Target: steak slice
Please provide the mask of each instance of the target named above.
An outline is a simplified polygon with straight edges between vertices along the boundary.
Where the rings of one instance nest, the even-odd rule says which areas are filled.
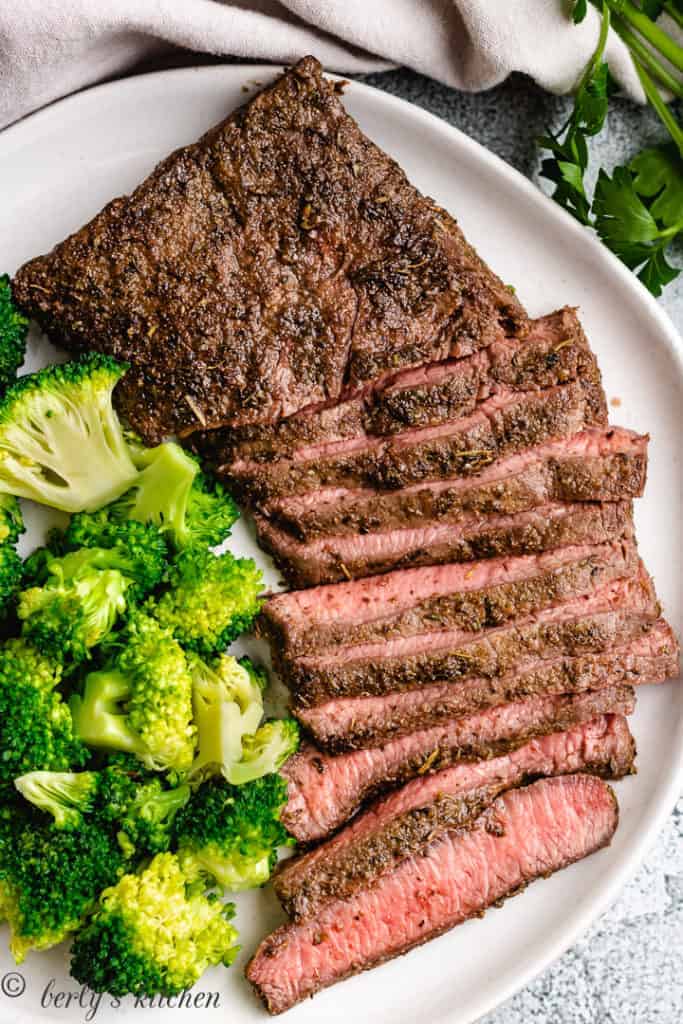
[[[393,377],[386,378],[364,393],[335,405],[307,409],[274,423],[250,424],[197,433],[192,439],[196,450],[229,473],[229,464],[237,457],[267,462],[292,455],[298,450],[323,443],[401,432],[411,427],[431,426],[470,415],[479,403],[502,387],[517,391],[538,390],[581,379],[600,384],[600,374],[575,310],[566,308],[529,323],[525,338],[507,338],[468,357],[401,371]]]
[[[476,763],[460,763],[435,774],[419,777],[373,804],[335,836],[308,852],[281,862],[272,880],[277,896],[289,917],[300,921],[313,916],[322,906],[336,899],[347,899],[389,872],[410,856],[423,855],[436,840],[472,821],[502,791],[525,784],[537,777],[587,772],[616,779],[634,771],[635,744],[624,716],[606,715],[562,733],[554,733],[533,740],[509,754]]]
[[[446,562],[469,562],[473,560],[538,553],[569,546],[606,542],[622,536],[631,529],[631,502],[608,503],[553,503],[514,515],[465,517],[457,525],[446,522],[364,535],[332,537],[305,543],[295,540],[262,517],[255,516],[259,544],[270,554],[290,586],[300,588],[362,578],[404,568],[436,565]]]
[[[113,200],[95,219],[48,254],[28,262],[14,278],[14,295],[23,309],[38,320],[54,341],[76,352],[98,348],[132,364],[118,391],[118,405],[148,443],[227,423],[272,421],[313,403],[337,400],[344,388],[357,391],[389,371],[465,354],[498,340],[526,320],[519,303],[466,242],[454,221],[410,184],[397,164],[365,137],[342,105],[339,87],[323,78],[320,62],[308,56],[194,144],[173,153],[129,196]]]
[[[602,386],[589,381],[576,381],[539,391],[518,393],[502,390],[478,405],[476,411],[470,416],[433,427],[414,428],[387,438],[363,437],[312,446],[295,452],[292,457],[267,462],[238,458],[228,466],[227,478],[239,497],[248,505],[259,505],[287,495],[306,493],[325,487],[352,487],[367,486],[391,490],[424,481],[474,474],[505,456],[530,448],[556,438],[569,437],[587,427],[607,425],[607,411]],[[219,475],[226,475],[224,468],[218,467]]]
[[[472,714],[487,707],[544,695],[585,692],[619,684],[635,685],[656,684],[677,676],[679,672],[679,648],[670,626],[661,618],[649,632],[596,654],[531,661],[516,668],[504,676],[489,678],[484,677],[434,684],[413,690],[374,697],[341,698],[310,708],[294,708],[294,714],[319,747],[333,753],[378,746],[414,731],[442,724],[448,720]]]
[[[608,581],[632,575],[640,566],[635,542],[631,538],[603,543],[572,546],[538,554],[489,559],[467,564],[450,563],[432,567],[405,570],[306,591],[294,591],[276,595],[266,603],[258,623],[259,634],[268,638],[283,659],[323,650],[340,644],[365,643],[457,627],[473,631],[495,626],[592,591]]]
[[[637,497],[643,494],[646,475],[648,438],[617,427],[592,428],[572,437],[549,443],[503,459],[471,478],[453,478],[413,485],[394,491],[334,488],[283,498],[266,505],[261,511],[274,525],[301,541],[310,541],[329,536],[337,537],[421,526],[426,522],[456,523],[473,516],[512,515],[558,501],[610,501]]]
[[[465,718],[451,720],[439,726],[423,729],[377,747],[331,756],[306,742],[281,770],[288,782],[288,802],[281,816],[285,826],[300,843],[315,842],[336,830],[357,812],[363,803],[395,785],[416,777],[439,771],[457,762],[489,760],[519,748],[535,737],[566,730],[606,714],[631,714],[635,707],[635,694],[630,686],[613,686],[596,691],[573,695],[551,695],[487,709]]]
[[[509,624],[472,634],[458,627],[372,643],[342,646],[328,651],[281,661],[278,667],[283,679],[292,691],[298,706],[321,704],[338,697],[371,696],[419,688],[431,683],[448,682],[470,678],[503,676],[531,661],[600,652],[650,631],[658,619],[660,610],[652,582],[642,567],[638,575],[609,582],[591,593],[577,597]]]
[[[562,868],[609,844],[618,824],[618,805],[612,788],[601,779],[588,775],[572,775],[542,780],[504,793],[469,827],[449,832],[420,855],[408,856],[373,885],[361,888],[351,899],[328,904],[314,919],[281,927],[262,942],[247,969],[247,976],[271,1013],[281,1013],[309,995],[348,976],[377,965],[435,937],[523,889],[530,882]]]

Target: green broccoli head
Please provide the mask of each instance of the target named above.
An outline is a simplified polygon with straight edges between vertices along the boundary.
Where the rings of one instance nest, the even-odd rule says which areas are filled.
[[[268,773],[277,772],[287,759],[295,753],[299,745],[299,727],[294,719],[268,720],[255,733],[246,735],[242,739],[242,757],[238,762],[231,764],[225,774],[226,779],[235,786],[241,786]]]
[[[14,303],[9,276],[5,274],[0,276],[0,390],[4,390],[15,380],[17,371],[24,361],[29,323],[28,319],[20,312]]]
[[[207,968],[221,964],[228,966],[238,953],[236,929],[229,923],[235,909],[230,905],[223,905],[213,894],[202,891],[197,879],[187,875],[175,854],[161,853],[140,873],[126,875],[115,885],[102,893],[96,911],[84,929],[77,935],[72,948],[71,974],[79,982],[98,992],[107,992],[115,996],[160,994],[170,996],[192,987]]]
[[[205,547],[218,545],[226,539],[239,514],[238,508],[219,483],[201,472],[198,461],[173,442],[168,442],[151,449],[136,448],[133,455],[139,474],[130,490],[110,505],[105,511],[108,517],[115,521],[135,520],[142,523],[155,525],[177,550],[195,546]]]
[[[117,881],[127,866],[127,861],[115,837],[103,830],[98,823],[85,821],[79,830],[60,830],[40,819],[36,813],[16,805],[0,806],[0,919],[9,922],[11,934],[10,949],[17,963],[21,963],[29,950],[44,950],[57,944],[82,925],[103,889]]]
[[[24,572],[21,558],[10,543],[0,544],[0,617],[13,605],[13,600],[17,594],[22,584]]]
[[[263,716],[263,693],[266,683],[265,673],[255,668],[246,658],[239,662],[232,656],[225,654],[208,664],[195,655],[189,658],[193,684],[193,698],[194,718],[198,732],[198,751],[192,767],[192,774],[194,778],[229,772],[231,766],[242,759],[242,741],[245,734],[255,732]]]
[[[25,529],[22,513],[18,500],[14,495],[0,493],[0,544],[15,544]]]
[[[102,549],[83,549],[57,559],[47,555],[41,562],[35,561],[31,570],[34,574],[43,573],[45,577],[44,585],[31,587],[19,594],[18,615],[23,624],[21,634],[37,647],[66,666],[73,667],[84,661],[93,647],[103,641],[127,606],[126,593],[131,581],[117,569],[108,567],[114,560],[109,551]]]
[[[133,520],[117,521],[110,516],[111,505],[95,513],[84,512],[73,515],[65,533],[59,536],[53,535],[52,542],[56,554],[75,552],[82,548],[106,551],[108,555],[101,555],[101,568],[117,569],[133,582],[127,598],[138,601],[142,599],[159,585],[165,574],[168,555],[167,544],[158,527],[150,522],[146,524]]]
[[[236,891],[262,886],[269,878],[277,859],[277,848],[294,843],[279,819],[287,798],[287,784],[279,774],[269,774],[242,786],[232,786],[223,780],[209,780],[200,785],[176,819],[175,828],[180,860],[185,868],[191,863],[214,879],[225,891]]]
[[[76,733],[83,742],[91,746],[134,753],[152,770],[175,770],[182,773],[191,767],[197,734],[192,719],[192,680],[185,654],[169,630],[140,612],[133,612],[117,642],[120,646],[113,663],[102,671],[90,673],[86,678],[82,696],[75,693],[70,702]]]
[[[149,610],[160,623],[172,631],[178,641],[186,648],[205,656],[222,651],[241,634],[249,630],[262,605],[259,595],[262,589],[262,574],[252,559],[244,558],[236,559],[229,551],[217,556],[208,550],[197,548],[181,552],[169,569],[167,579],[169,586],[159,599],[149,603]]]
[[[96,509],[113,500],[132,486],[138,472],[131,458],[120,423],[112,405],[112,392],[127,368],[104,355],[94,354],[81,360],[61,365],[54,365],[20,378],[10,387],[0,403],[0,490],[68,512]]]
[[[15,786],[25,799],[41,810],[53,816],[55,828],[71,830],[81,828],[86,818],[101,824],[102,828],[114,832],[123,852],[130,858],[151,855],[169,848],[174,817],[189,799],[191,789],[185,784],[169,788],[160,776],[144,771],[134,758],[129,765],[124,762],[110,764],[98,771],[70,772],[31,772],[15,780]]]
[[[12,791],[15,777],[36,770],[65,771],[83,766],[88,758],[88,751],[74,734],[73,723],[69,709],[55,689],[60,680],[60,668],[22,639],[7,641],[0,649],[0,748],[3,753],[0,763],[0,791]]]

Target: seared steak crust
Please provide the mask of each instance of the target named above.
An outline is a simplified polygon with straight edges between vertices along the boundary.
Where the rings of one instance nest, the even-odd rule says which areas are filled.
[[[132,364],[118,391],[119,406],[148,443],[228,423],[271,421],[313,403],[337,400],[344,389],[355,392],[389,371],[462,355],[488,345],[525,322],[522,307],[466,242],[453,219],[412,187],[398,165],[366,138],[342,106],[339,88],[324,79],[319,61],[308,56],[194,144],[172,153],[130,196],[115,199],[96,218],[53,250],[23,266],[14,279],[14,295],[23,309],[38,320],[54,341],[76,352],[98,348]]]
[[[477,763],[460,763],[438,773],[414,779],[401,789],[375,802],[341,832],[309,852],[281,862],[273,878],[275,892],[289,917],[298,920],[309,918],[325,904],[337,899],[348,899],[411,856],[424,854],[429,846],[449,832],[469,826],[502,790],[525,784],[535,778],[583,771],[609,778],[620,778],[634,770],[635,744],[624,716],[608,715],[563,733],[556,733],[535,739],[509,754]]]
[[[370,887],[363,888],[346,901],[338,900],[324,907],[314,919],[283,926],[263,941],[247,969],[247,976],[271,1013],[280,1013],[324,987],[398,955],[438,935],[519,891],[532,880],[548,875],[610,843],[618,822],[618,805],[612,789],[600,779],[586,774],[539,780],[529,786],[504,793],[468,829],[451,831],[420,855],[409,856]]]

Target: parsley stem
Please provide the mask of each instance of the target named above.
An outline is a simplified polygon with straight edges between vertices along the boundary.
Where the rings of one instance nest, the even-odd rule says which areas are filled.
[[[683,98],[683,83],[670,72],[658,61],[654,55],[628,27],[620,18],[616,17],[612,20],[613,27],[627,45],[635,57],[658,79],[660,84],[678,98]]]
[[[585,69],[575,91],[577,94],[592,79],[596,71],[602,60],[608,37],[611,19],[609,6],[607,4],[607,0],[602,0],[602,16],[600,32],[597,45],[592,57]]]
[[[661,96],[652,80],[638,60],[634,57],[634,64],[640,80],[648,100],[657,113],[670,134],[683,159],[683,131]]]
[[[679,27],[683,28],[683,12],[675,6],[673,0],[667,0],[664,4],[664,9],[666,12]]]
[[[670,36],[629,0],[605,0],[613,12],[618,15],[633,28],[679,71],[683,71],[683,47],[679,46]]]

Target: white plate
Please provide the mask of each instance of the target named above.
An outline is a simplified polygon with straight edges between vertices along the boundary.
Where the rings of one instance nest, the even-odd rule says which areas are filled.
[[[682,613],[681,432],[683,369],[681,344],[669,320],[631,274],[570,218],[507,165],[445,123],[407,103],[354,82],[346,88],[345,103],[367,134],[397,159],[415,183],[458,217],[466,234],[505,281],[513,282],[531,315],[540,315],[566,303],[580,305],[583,320],[602,367],[608,396],[620,401],[612,411],[615,422],[652,434],[648,490],[637,511],[641,547],[669,618],[680,634]],[[623,820],[611,848],[529,889],[525,895],[394,962],[335,987],[290,1012],[287,1019],[298,1024],[361,1021],[376,1024],[407,1024],[416,1020],[467,1024],[498,1004],[554,960],[616,896],[653,841],[679,791],[683,746],[683,688],[671,683],[641,694],[633,724],[639,747],[639,775],[618,785]],[[98,87],[46,109],[0,135],[0,270],[13,270],[28,258],[43,252],[95,214],[109,198],[132,189],[172,148],[189,142],[244,100],[243,85],[273,78],[274,68],[227,66],[165,72]],[[261,1022],[266,1018],[242,977],[242,966],[262,936],[283,919],[272,893],[267,889],[237,899],[244,954],[234,969],[208,972],[192,994],[218,993],[219,1004],[174,1011],[173,1020]],[[66,973],[67,956],[61,950],[31,955],[19,971],[26,983],[26,993],[13,999],[0,994],[0,1018],[3,1022],[93,1019],[88,1003],[56,1006],[49,996],[79,989]],[[130,1000],[114,1010],[105,996],[94,1018],[102,1024],[140,1015]],[[263,561],[242,524],[231,547]],[[169,1009],[146,1009],[146,1022],[166,1020]],[[46,342],[37,341],[32,356],[45,362]],[[13,968],[7,952],[2,952],[0,975]],[[11,978],[0,991],[22,985]]]

